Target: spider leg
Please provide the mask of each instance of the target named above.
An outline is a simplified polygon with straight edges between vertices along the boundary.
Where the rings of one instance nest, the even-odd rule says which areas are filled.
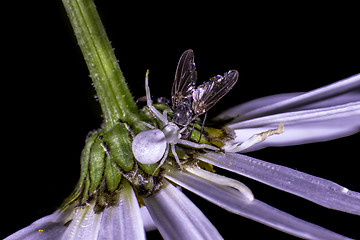
[[[206,144],[201,144],[192,142],[187,140],[181,139],[179,139],[178,142],[180,144],[194,148],[201,149],[203,148],[216,151],[220,150],[220,149],[214,146]]]
[[[140,121],[140,122],[151,129],[155,129],[155,127],[148,123],[143,121]]]
[[[178,157],[176,152],[175,149],[175,144],[170,143],[172,152],[176,160],[176,161],[180,167],[181,169],[182,171],[183,169],[183,168],[180,162],[179,157]]]
[[[167,110],[166,108],[163,112],[164,119],[165,117],[167,120],[167,116],[168,112],[171,112],[172,110],[168,108]]]
[[[150,110],[155,116],[157,118],[165,124],[163,125],[167,125],[168,123],[168,121],[166,117],[165,117],[154,107],[152,105],[150,90],[148,84],[148,78],[149,70],[147,70],[145,80],[145,86],[147,102],[147,105]]]
[[[164,154],[161,160],[160,161],[160,162],[156,169],[154,170],[153,175],[154,175],[157,170],[163,165],[168,155],[169,149],[169,144],[167,144]]]
[[[187,128],[187,126],[183,127],[179,132],[180,133],[184,132]]]

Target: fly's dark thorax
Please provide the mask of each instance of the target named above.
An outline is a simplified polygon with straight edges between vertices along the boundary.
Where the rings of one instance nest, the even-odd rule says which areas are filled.
[[[192,103],[190,99],[186,98],[184,98],[179,104],[173,107],[174,109],[173,108],[174,113],[172,121],[176,124],[178,125],[185,126],[189,125],[192,120],[193,120],[193,116],[194,114],[192,108]]]

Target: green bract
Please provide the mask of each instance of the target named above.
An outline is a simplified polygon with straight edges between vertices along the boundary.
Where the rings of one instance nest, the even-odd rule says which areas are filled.
[[[90,185],[89,192],[91,193],[95,191],[97,189],[101,182],[104,171],[104,167],[105,163],[104,164],[105,156],[105,149],[103,148],[101,140],[98,138],[96,138],[90,149],[89,167]]]
[[[129,132],[123,123],[119,123],[114,126],[108,131],[103,134],[102,138],[109,155],[114,162],[125,171],[129,171],[132,170],[134,161],[131,148],[131,141],[129,136]]]

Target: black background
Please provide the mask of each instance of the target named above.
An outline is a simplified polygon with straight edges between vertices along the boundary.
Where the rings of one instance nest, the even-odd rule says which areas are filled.
[[[194,50],[199,82],[204,81],[216,74],[222,74],[230,69],[237,69],[240,74],[239,81],[232,91],[208,113],[212,116],[229,106],[263,96],[286,92],[307,91],[353,75],[360,71],[358,26],[355,6],[335,5],[279,5],[254,3],[250,6],[224,2],[196,6],[189,2],[160,5],[138,3],[132,6],[106,1],[95,1],[123,72],[135,99],[144,95],[144,77],[146,69],[150,69],[150,87],[154,97],[170,97],[170,91],[177,62],[183,51],[190,48]],[[1,185],[1,211],[3,219],[0,232],[0,239],[53,212],[70,193],[78,180],[79,172],[79,158],[87,133],[99,127],[102,121],[100,108],[95,99],[88,72],[65,12],[60,1],[45,1],[34,6],[31,2],[4,7],[2,35],[3,43],[1,75],[3,137],[0,181]],[[334,181],[354,191],[360,191],[358,161],[359,134],[350,137],[329,142],[300,146],[266,149],[249,155]],[[258,199],[291,214],[352,238],[360,238],[359,217],[323,208],[307,201],[239,176],[226,173],[248,185]],[[243,235],[257,239],[264,236],[280,239],[292,239],[287,235],[247,219],[229,213],[189,193],[185,192],[214,224],[225,239],[236,239]],[[149,239],[155,239],[160,236],[152,233]]]

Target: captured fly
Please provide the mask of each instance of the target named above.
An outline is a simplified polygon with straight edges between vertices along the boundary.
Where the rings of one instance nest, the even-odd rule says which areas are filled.
[[[193,51],[191,49],[184,52],[179,60],[171,93],[173,110],[174,113],[172,121],[176,124],[182,126],[187,126],[197,117],[207,112],[211,108],[225,95],[229,92],[236,83],[238,78],[238,72],[235,70],[230,70],[222,76],[218,75],[213,77],[208,81],[196,87],[195,86],[197,78],[197,73],[195,67]]]

